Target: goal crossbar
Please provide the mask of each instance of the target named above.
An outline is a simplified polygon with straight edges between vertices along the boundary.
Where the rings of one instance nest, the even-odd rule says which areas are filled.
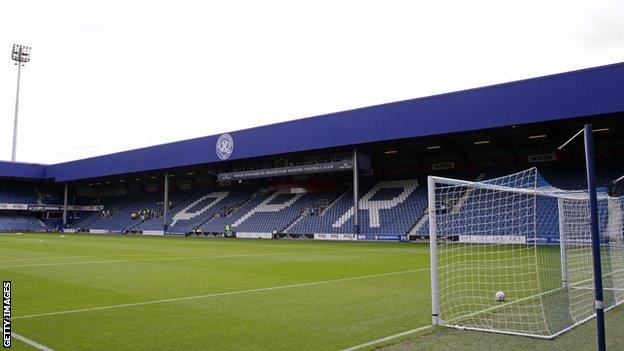
[[[542,196],[546,197],[567,199],[574,200],[588,200],[588,196],[586,192],[582,191],[576,191],[559,189],[554,187],[522,188],[517,188],[492,184],[481,181],[470,181],[434,176],[429,176],[428,178],[433,180],[433,182],[438,182],[458,186],[478,186],[480,189],[496,191],[503,191],[513,193],[528,195]],[[602,193],[597,194],[598,199],[606,199],[610,197],[606,194]]]

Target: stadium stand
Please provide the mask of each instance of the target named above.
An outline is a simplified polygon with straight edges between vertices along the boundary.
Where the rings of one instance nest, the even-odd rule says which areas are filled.
[[[23,231],[43,231],[48,229],[44,223],[40,220],[28,214],[10,214],[4,213],[0,215],[0,232]]]
[[[124,232],[140,224],[140,220],[131,218],[132,214],[143,209],[153,209],[162,197],[156,194],[151,194],[141,197],[135,197],[122,199],[116,202],[112,205],[105,205],[105,209],[100,218],[82,229],[89,229],[106,230],[116,232]]]
[[[35,190],[33,186],[29,184],[14,183],[6,182],[0,182],[0,203],[25,204],[35,204],[39,203],[39,199]]]
[[[330,201],[337,194],[329,193],[296,193],[277,192],[270,194],[261,202],[235,221],[232,225],[236,231],[243,232],[269,232],[276,231],[281,232],[305,213],[305,211],[316,203]]]
[[[135,225],[125,230],[128,230],[140,232],[146,230],[163,230],[163,198],[156,196],[156,201],[148,204],[147,207],[143,208],[132,206],[134,211],[130,213],[134,213],[138,215],[133,221]],[[189,191],[177,192],[170,195],[169,202],[169,211],[175,210],[177,208],[186,200],[193,197],[193,193]],[[138,214],[141,210],[146,208],[150,210],[151,216],[141,219]]]
[[[541,176],[538,180],[538,186],[552,186],[563,189],[570,190],[583,190],[586,186],[586,182],[582,172],[578,172],[578,166],[552,165],[548,166],[540,167],[539,171]],[[536,203],[536,214],[535,223],[539,239],[545,241],[558,240],[559,236],[558,207],[557,200],[553,198],[543,197],[538,197]],[[597,185],[598,191],[604,193],[607,191],[608,185],[617,175],[617,169],[613,167],[603,166],[597,178]],[[601,200],[598,207],[599,211],[600,223],[599,222],[602,231],[608,223],[608,205],[605,200]],[[429,228],[426,213],[422,213],[423,218],[422,222],[411,235],[419,237],[429,237]],[[477,206],[476,204],[462,204],[465,206]],[[489,179],[499,175],[491,176],[487,175]]]
[[[330,234],[353,234],[353,190],[322,190],[258,189],[256,184],[245,187],[217,189],[213,191],[178,191],[170,194],[168,232],[180,234],[189,233],[197,229],[205,233],[223,233],[225,226],[230,224],[235,232],[247,232],[270,233],[274,231],[290,236],[308,236],[319,233]],[[361,181],[359,203],[360,235],[370,240],[393,236],[428,237],[426,177],[378,180],[371,178]],[[142,195],[112,197],[104,200],[104,211],[75,213],[75,221],[69,223],[68,228],[84,231],[94,229],[118,232],[163,231],[162,206],[162,193],[146,193]],[[58,204],[63,201],[58,188],[42,184],[0,182],[0,202],[30,204]],[[550,185],[569,190],[585,188],[585,180],[577,165],[550,164],[540,167],[540,172],[543,176],[542,185]],[[536,225],[542,238],[548,240],[558,238],[557,201],[550,198],[540,198],[537,203]],[[16,214],[2,214],[2,230],[45,230],[59,221],[37,219],[34,213]],[[602,166],[598,178],[600,192],[621,192],[622,185],[611,185],[610,181],[619,176],[616,167]],[[464,179],[476,179],[491,178],[510,172],[506,170],[492,170],[487,172],[462,172]],[[599,207],[601,213],[606,211],[608,204],[602,202]],[[77,203],[88,203],[92,200],[78,198]],[[150,216],[141,217],[142,210],[149,210]],[[457,177],[457,173],[449,172],[451,177]],[[601,227],[608,224],[601,222]]]
[[[373,239],[377,236],[400,235],[405,235],[420,217],[426,206],[426,187],[419,187],[419,182],[415,179],[382,181],[373,184],[363,185],[361,189],[363,194],[360,198],[359,202],[360,230],[361,234]],[[318,215],[305,215],[285,232],[290,234],[337,233],[353,233],[354,224],[353,215],[353,191],[347,191]]]
[[[248,200],[253,192],[253,189],[240,189],[238,190],[224,190],[207,193],[201,193],[189,199],[178,206],[178,210],[172,212],[169,226],[169,230],[176,233],[188,233],[201,226],[203,232],[223,232],[223,227],[217,228],[213,226],[206,226],[205,223],[216,217],[220,218],[226,216]]]

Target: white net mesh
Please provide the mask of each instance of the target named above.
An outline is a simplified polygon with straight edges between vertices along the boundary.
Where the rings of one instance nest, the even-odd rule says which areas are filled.
[[[433,234],[437,234],[436,254],[437,272],[438,312],[440,324],[455,327],[521,334],[542,337],[553,337],[592,317],[594,313],[593,273],[588,199],[584,191],[567,191],[548,186],[534,169],[483,182],[468,182],[434,177],[430,187],[430,197],[435,203],[435,211],[430,211]],[[602,194],[599,198],[599,215],[605,295],[605,303],[609,308],[624,301],[624,272],[623,199]],[[503,300],[495,298],[496,292],[503,292],[505,296]]]

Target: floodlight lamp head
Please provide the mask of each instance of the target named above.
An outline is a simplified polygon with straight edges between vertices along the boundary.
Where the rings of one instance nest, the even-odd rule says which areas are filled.
[[[13,44],[12,54],[11,57],[14,61],[19,62],[25,63],[30,61],[30,53],[31,47],[17,44]]]

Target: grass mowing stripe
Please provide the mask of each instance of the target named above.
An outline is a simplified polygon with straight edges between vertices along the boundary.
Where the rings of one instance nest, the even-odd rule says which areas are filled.
[[[25,343],[39,350],[44,351],[54,351],[54,350],[48,347],[38,343],[21,335],[14,332],[11,332],[12,337]]]
[[[378,344],[384,342],[408,335],[422,331],[426,330],[433,327],[432,325],[427,325],[422,327],[421,327],[410,330],[392,335],[375,340],[354,346],[341,350],[344,351],[353,351],[357,350]]]
[[[42,257],[26,258],[10,260],[6,260],[0,261],[0,263],[12,263],[25,261],[44,260],[50,260],[67,259],[90,258],[100,258],[104,259],[114,257],[136,257],[145,256],[145,254],[125,254],[123,255],[110,255],[106,257],[99,257],[79,255],[80,256],[70,256]]]
[[[96,264],[119,263],[131,262],[154,261],[180,260],[195,259],[229,258],[259,257],[268,256],[289,255],[333,253],[354,252],[366,252],[383,250],[387,249],[354,249],[352,250],[333,250],[311,251],[291,252],[273,253],[251,254],[223,255],[195,256],[149,258],[140,259],[122,260],[81,261],[77,262],[44,263],[38,264],[15,265],[1,266],[0,268],[20,268],[39,267],[52,266],[75,265]]]
[[[198,299],[207,298],[228,296],[259,292],[293,288],[317,285],[339,282],[379,277],[424,271],[428,271],[430,268],[415,269],[375,274],[343,278],[321,281],[284,285],[271,287],[253,289],[209,294],[183,297],[131,303],[105,306],[53,312],[44,313],[13,317],[14,320],[21,319],[41,317],[85,312],[111,309],[164,303]]]

